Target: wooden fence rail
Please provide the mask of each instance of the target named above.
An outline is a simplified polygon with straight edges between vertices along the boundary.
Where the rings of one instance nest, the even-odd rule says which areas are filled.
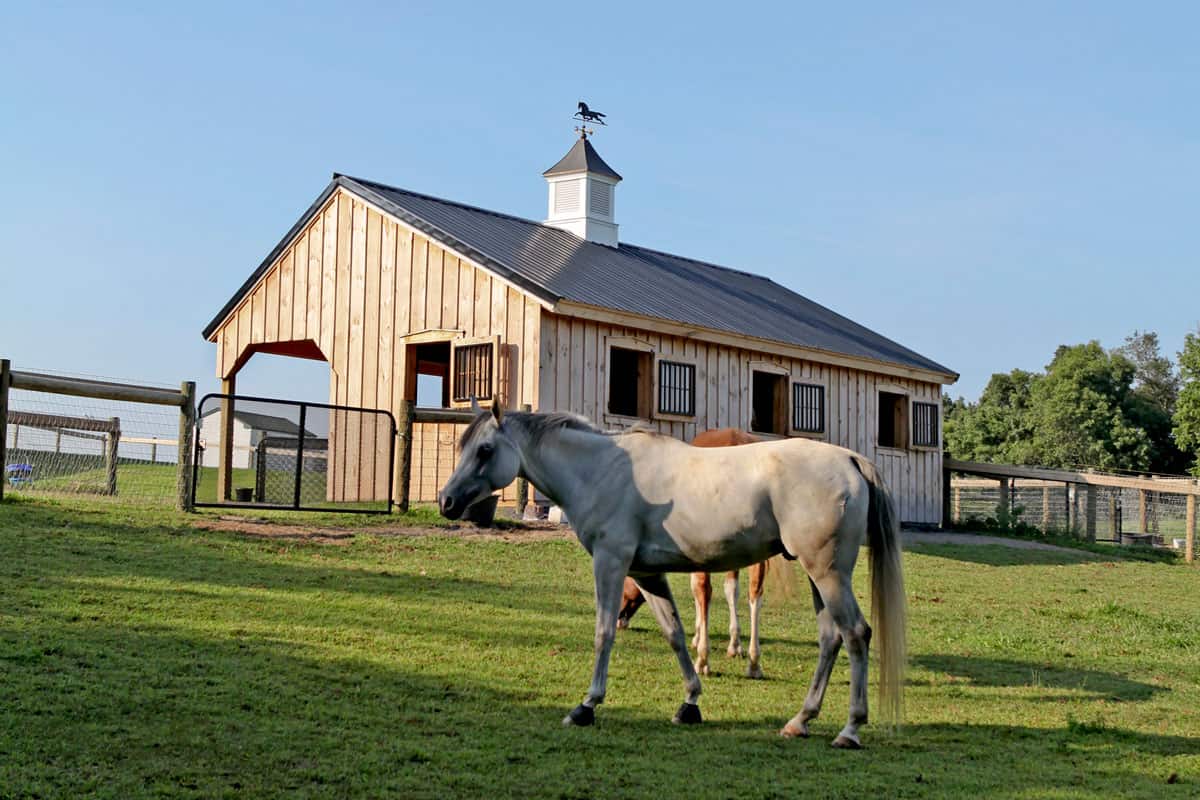
[[[102,420],[9,411],[9,391],[14,389],[108,400],[176,406],[180,409],[178,437],[175,441],[179,453],[176,493],[176,505],[180,510],[191,511],[191,482],[190,455],[196,417],[194,382],[183,382],[178,391],[161,388],[66,377],[12,370],[9,359],[0,359],[0,465],[7,465],[7,427],[9,423],[45,429],[95,431],[105,433],[107,439],[106,456],[109,494],[116,494],[117,447],[121,439],[118,419]],[[0,479],[0,501],[4,496],[5,482]]]
[[[954,510],[960,507],[959,492],[968,486],[999,485],[999,510],[1002,514],[1008,511],[1010,481],[1020,479],[1027,482],[1026,488],[1041,487],[1043,499],[1042,528],[1049,528],[1052,488],[1062,486],[1064,510],[1069,529],[1075,533],[1083,533],[1089,540],[1096,540],[1098,488],[1138,490],[1139,533],[1149,533],[1148,506],[1153,495],[1179,495],[1185,497],[1185,561],[1194,563],[1196,530],[1196,505],[1200,492],[1200,482],[1191,479],[1134,477],[1064,470],[962,461],[946,458],[943,462],[943,525],[955,523]],[[969,480],[952,483],[951,472],[992,479],[988,481]],[[1081,522],[1079,511],[1081,488],[1086,500],[1086,514]],[[1117,535],[1115,516],[1111,508],[1109,515]],[[1110,506],[1114,506],[1116,501],[1110,498]]]

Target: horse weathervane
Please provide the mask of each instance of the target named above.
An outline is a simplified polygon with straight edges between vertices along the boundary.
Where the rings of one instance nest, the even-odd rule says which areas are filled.
[[[591,110],[585,102],[579,100],[577,113],[572,118],[585,123],[592,123],[602,125],[607,125],[603,118],[607,115],[600,112]],[[575,131],[581,134],[581,138],[585,139],[595,132],[584,125],[574,127]]]

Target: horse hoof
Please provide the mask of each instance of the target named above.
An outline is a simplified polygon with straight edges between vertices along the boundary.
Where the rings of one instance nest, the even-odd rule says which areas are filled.
[[[857,750],[863,749],[861,743],[855,738],[840,734],[835,739],[832,743],[833,748]]]
[[[764,679],[765,676],[761,668],[757,665],[749,665],[747,672],[747,677],[751,679],[760,680]]]
[[[780,730],[779,735],[784,738],[808,738],[809,734],[807,725],[801,726],[796,726],[789,722]]]
[[[581,704],[570,712],[563,720],[563,725],[567,727],[576,726],[583,727],[593,725],[595,720],[594,708]]]
[[[624,618],[618,618],[616,625],[617,630],[623,630],[628,629],[629,625],[629,620]]]
[[[730,646],[727,650],[727,656],[731,658],[739,658],[744,657],[744,651],[739,645],[738,647]]]
[[[672,724],[698,724],[702,722],[702,717],[698,705],[685,702],[680,707],[672,719]]]
[[[706,676],[710,675],[710,669],[707,663],[701,663],[696,666],[698,674]]]

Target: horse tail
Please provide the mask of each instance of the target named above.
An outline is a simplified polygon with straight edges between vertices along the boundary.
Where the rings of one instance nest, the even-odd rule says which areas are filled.
[[[879,663],[878,690],[878,707],[884,720],[896,725],[902,720],[904,676],[906,664],[906,597],[903,579],[899,524],[892,497],[874,464],[861,456],[855,456],[855,463],[869,486],[868,543],[870,550],[870,578],[872,598],[871,620]]]

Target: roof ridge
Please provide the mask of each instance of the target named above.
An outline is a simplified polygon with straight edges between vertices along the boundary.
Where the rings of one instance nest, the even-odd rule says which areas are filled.
[[[399,192],[420,198],[476,212],[487,214],[494,217],[516,221],[548,229],[561,230],[535,220],[464,203],[437,196],[354,176],[337,172],[333,174],[334,179],[341,178],[353,181],[357,183],[381,188],[390,191]]]

